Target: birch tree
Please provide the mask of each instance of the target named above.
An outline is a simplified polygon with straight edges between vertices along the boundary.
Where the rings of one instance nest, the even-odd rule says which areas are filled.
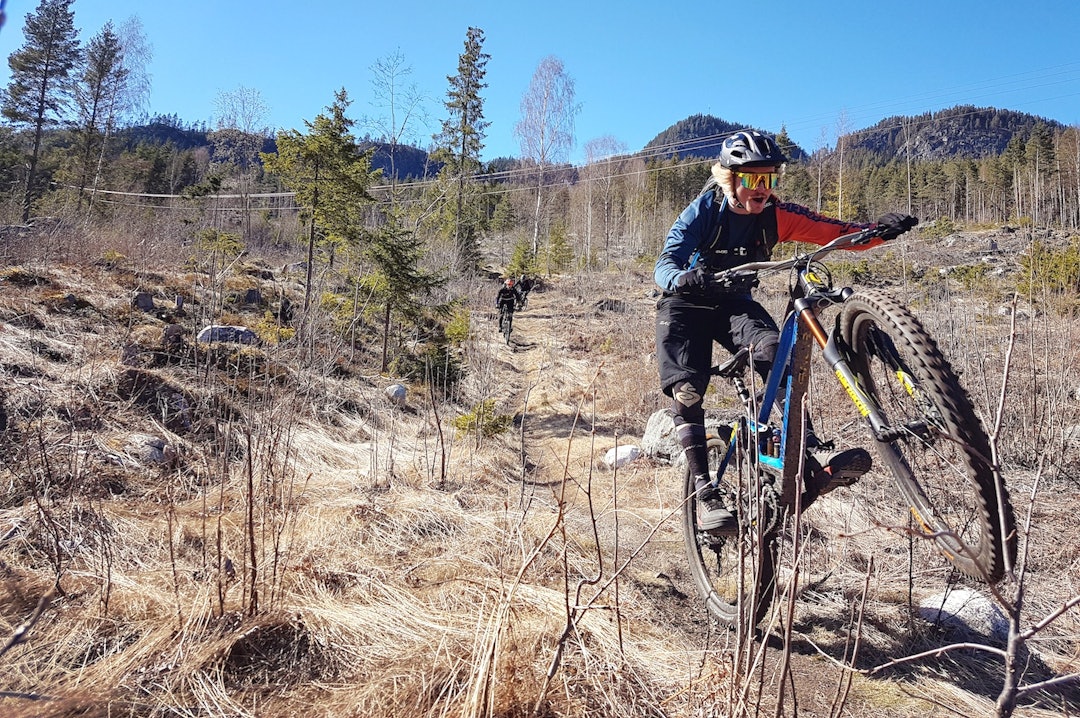
[[[217,129],[209,134],[208,138],[213,146],[215,161],[233,168],[237,194],[241,195],[244,241],[251,241],[251,205],[250,196],[259,168],[257,160],[270,132],[266,124],[269,107],[263,100],[260,92],[256,89],[240,86],[233,90],[219,92],[215,100],[217,115]]]
[[[390,165],[391,207],[396,203],[398,172],[396,161],[398,145],[409,141],[414,124],[424,122],[426,118],[424,103],[427,99],[414,83],[407,82],[413,71],[412,66],[407,64],[404,56],[399,49],[371,65],[373,99],[371,104],[382,113],[367,120],[366,124],[376,132],[375,139],[387,145]]]
[[[521,101],[521,118],[515,128],[515,134],[519,140],[522,159],[532,162],[535,175],[535,195],[533,225],[533,252],[538,255],[544,204],[544,183],[552,165],[566,161],[574,143],[574,121],[579,108],[575,103],[574,81],[568,75],[561,60],[553,55],[541,60]]]

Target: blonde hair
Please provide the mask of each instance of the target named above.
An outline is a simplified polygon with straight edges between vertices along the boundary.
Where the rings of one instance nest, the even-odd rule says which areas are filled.
[[[729,202],[735,202],[735,178],[733,172],[728,168],[721,165],[718,161],[712,167],[711,172],[718,185]]]

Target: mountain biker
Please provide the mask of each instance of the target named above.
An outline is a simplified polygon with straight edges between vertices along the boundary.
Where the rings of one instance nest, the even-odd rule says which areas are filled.
[[[527,275],[521,274],[517,283],[517,287],[520,291],[521,297],[518,307],[519,309],[525,306],[529,294],[534,285],[534,280],[530,278]]]
[[[523,297],[513,278],[508,278],[501,285],[496,298],[496,306],[499,310],[500,318],[504,307],[511,318],[516,306],[522,301]]]
[[[710,376],[714,340],[731,353],[752,345],[754,370],[766,381],[776,353],[779,331],[775,321],[750,293],[756,281],[748,280],[736,286],[718,287],[707,282],[709,274],[753,261],[768,261],[776,242],[797,241],[823,245],[842,235],[877,226],[886,228],[881,238],[859,248],[869,248],[905,232],[917,223],[916,218],[894,213],[884,215],[874,224],[850,223],[822,216],[800,205],[778,201],[772,191],[778,187],[787,160],[774,139],[754,130],[736,132],[723,141],[720,156],[702,193],[686,207],[673,224],[655,266],[654,278],[664,294],[657,303],[656,348],[662,390],[673,399],[671,410],[677,436],[696,484],[699,528],[717,533],[732,532],[738,527],[734,516],[724,505],[718,491],[710,490],[703,399]],[[807,430],[808,464],[815,489],[833,481],[850,483],[871,468],[870,454],[863,448],[826,454],[819,449],[820,442]]]

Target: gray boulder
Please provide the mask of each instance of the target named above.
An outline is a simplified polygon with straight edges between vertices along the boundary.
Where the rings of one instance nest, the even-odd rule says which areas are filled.
[[[919,602],[918,613],[925,620],[962,635],[974,635],[988,638],[995,641],[1003,642],[1008,638],[1009,623],[1001,608],[985,595],[969,589],[955,589],[945,592],[936,594]]]
[[[384,395],[390,403],[398,407],[404,407],[407,399],[407,390],[405,386],[401,384],[393,384],[384,389]]]
[[[671,412],[665,408],[655,412],[650,416],[641,440],[641,449],[644,454],[655,459],[667,461],[672,461],[674,457],[682,457],[682,448],[679,444],[675,432]]]
[[[672,463],[677,465],[684,461],[683,450],[676,435],[670,409],[662,409],[653,413],[648,420],[641,442],[641,449],[643,453],[651,458]],[[708,430],[714,433],[725,423],[720,417],[706,417],[705,423]]]
[[[150,292],[138,292],[132,300],[132,306],[144,312],[151,313],[155,311],[155,306],[153,296]]]
[[[256,333],[249,328],[242,326],[216,325],[210,325],[201,330],[197,336],[197,341],[206,343],[219,342],[227,342],[251,345],[258,345],[260,341]]]

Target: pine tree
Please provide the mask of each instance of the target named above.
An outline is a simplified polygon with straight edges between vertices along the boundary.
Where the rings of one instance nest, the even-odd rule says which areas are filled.
[[[487,86],[483,81],[490,56],[482,51],[484,36],[482,29],[469,27],[464,51],[459,57],[458,74],[447,77],[450,84],[445,103],[449,116],[442,123],[442,132],[434,137],[438,147],[433,158],[445,164],[439,174],[442,185],[454,183],[450,194],[454,197],[452,207],[447,207],[451,216],[441,223],[445,229],[451,229],[458,256],[459,269],[474,271],[479,264],[478,238],[480,227],[480,214],[474,206],[476,198],[468,190],[468,178],[480,170],[480,153],[483,147],[484,133],[489,123],[483,120],[483,101],[479,92]]]
[[[351,103],[345,90],[336,93],[328,114],[319,114],[313,122],[304,121],[309,131],[306,135],[294,130],[280,131],[277,136],[277,152],[260,154],[267,171],[278,176],[284,184],[295,192],[297,205],[306,208],[310,222],[309,226],[305,296],[305,310],[310,306],[315,245],[320,241],[332,248],[339,243],[358,244],[364,235],[363,207],[374,200],[367,190],[379,172],[371,172],[372,150],[362,150],[351,133],[354,121],[346,117],[345,112]]]
[[[38,194],[37,175],[44,130],[63,119],[71,97],[71,73],[78,66],[82,55],[70,0],[41,0],[35,12],[27,16],[24,31],[25,43],[20,49],[10,55],[8,60],[11,76],[4,99],[2,114],[16,125],[25,126],[33,131],[33,141],[29,159],[22,213],[23,223],[29,220],[32,203]]]
[[[74,96],[78,118],[76,133],[79,145],[77,176],[78,186],[78,201],[81,208],[85,189],[89,184],[94,165],[103,148],[105,129],[111,122],[119,96],[123,93],[129,72],[123,62],[123,48],[119,36],[115,33],[111,22],[107,22],[100,32],[90,40],[86,54],[86,60],[82,73],[75,85]]]

